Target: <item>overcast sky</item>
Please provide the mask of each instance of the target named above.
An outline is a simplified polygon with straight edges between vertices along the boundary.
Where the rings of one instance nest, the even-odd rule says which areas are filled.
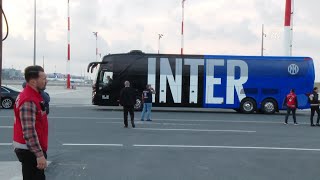
[[[161,41],[161,53],[180,53],[181,31],[181,0],[70,0],[71,10],[71,73],[79,75],[84,72],[88,63],[95,60],[95,38],[92,32],[97,30],[99,51],[104,55],[108,53],[120,53],[127,52],[133,49],[139,49],[145,52],[152,53],[158,52],[158,33],[165,34]],[[283,55],[283,32],[285,0],[186,0],[185,5],[185,54],[219,54],[242,55],[260,55],[261,41],[261,25],[265,23],[265,29],[267,36],[265,40],[265,55]],[[37,0],[37,64],[42,65],[43,55],[45,59],[45,68],[47,72],[66,72],[67,42],[67,0]],[[3,68],[15,67],[21,70],[33,63],[33,0],[10,0],[2,2],[8,19],[10,30],[8,39],[4,43],[4,55]],[[315,66],[317,73],[317,81],[319,81],[320,41],[319,0],[295,0],[294,28],[293,55],[302,56],[310,56],[314,58]]]

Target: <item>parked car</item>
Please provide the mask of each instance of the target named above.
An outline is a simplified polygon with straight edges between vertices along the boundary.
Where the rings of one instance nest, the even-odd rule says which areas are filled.
[[[6,109],[10,109],[13,108],[15,101],[17,97],[21,91],[21,90],[6,85],[2,85],[1,88],[1,104],[2,108]]]

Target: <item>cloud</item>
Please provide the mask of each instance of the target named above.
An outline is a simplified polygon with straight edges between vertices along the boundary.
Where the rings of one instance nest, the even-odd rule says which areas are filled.
[[[128,52],[133,49],[140,49],[146,52],[156,53],[158,46],[158,33],[165,34],[161,41],[161,53],[180,53],[181,35],[181,0],[174,1],[170,0],[157,1],[151,0],[119,0],[115,1],[107,0],[97,0],[93,1],[81,0],[70,0],[71,10],[71,67],[72,73],[79,74],[84,70],[89,61],[95,61],[95,38],[91,32],[97,31],[99,51],[104,55],[110,53],[119,53]],[[200,1],[188,0],[185,4],[185,53],[190,54],[226,54],[259,55],[261,43],[261,25],[265,23],[265,31],[267,35],[265,41],[266,55],[282,55],[282,45],[285,1],[272,0],[268,1],[244,0],[204,0]],[[37,32],[37,63],[42,65],[42,57],[44,56],[48,72],[58,71],[65,72],[67,52],[67,4],[65,0],[56,0],[54,1],[38,1]],[[26,0],[12,0],[4,2],[4,9],[7,14],[10,25],[10,36],[4,43],[4,67],[9,67],[17,65],[23,67],[32,63],[33,55],[33,4]],[[320,81],[319,71],[320,57],[319,53],[320,25],[318,10],[320,1],[311,0],[307,2],[295,1],[294,27],[294,42],[293,51],[295,55],[313,56],[317,73],[317,80]]]

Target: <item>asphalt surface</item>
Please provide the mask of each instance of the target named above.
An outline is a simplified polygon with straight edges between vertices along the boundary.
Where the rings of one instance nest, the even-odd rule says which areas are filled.
[[[239,114],[229,110],[215,110],[211,112],[202,112],[205,110],[194,110],[190,112],[180,112],[185,109],[158,109],[152,115],[153,122],[140,122],[140,112],[136,112],[136,128],[123,128],[122,112],[116,107],[96,107],[90,105],[90,89],[65,90],[57,87],[47,87],[52,99],[49,120],[49,143],[48,160],[50,164],[46,170],[47,180],[99,180],[103,179],[128,180],[172,180],[180,179],[187,180],[205,180],[209,179],[226,180],[312,180],[319,179],[320,143],[319,144],[320,127],[309,127],[308,111],[298,111],[298,117],[299,126],[294,126],[290,117],[289,125],[283,125],[284,113],[273,115],[254,114],[250,115]],[[21,180],[21,167],[11,147],[12,137],[13,111],[0,109],[0,180]]]

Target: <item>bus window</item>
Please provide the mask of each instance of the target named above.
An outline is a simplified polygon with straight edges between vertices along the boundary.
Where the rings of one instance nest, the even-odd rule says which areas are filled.
[[[100,72],[99,83],[102,87],[106,88],[110,88],[111,84],[112,86],[113,76],[113,72],[107,71],[103,70],[105,71],[102,71]]]

